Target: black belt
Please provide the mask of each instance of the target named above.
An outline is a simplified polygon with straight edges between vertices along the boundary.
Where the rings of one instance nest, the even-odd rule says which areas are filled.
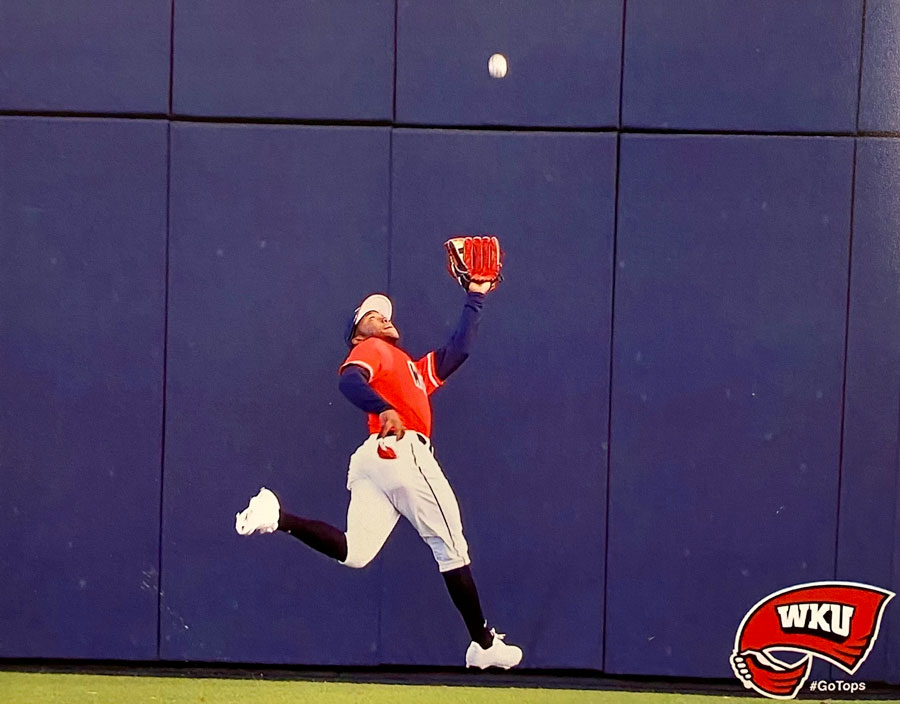
[[[429,449],[432,454],[434,454],[433,447],[427,437],[417,431],[412,431],[419,441]],[[396,437],[396,434],[393,430],[386,435]]]
[[[418,432],[414,432],[416,436],[422,444],[426,446],[431,452],[433,454],[434,452],[429,440],[422,434]]]

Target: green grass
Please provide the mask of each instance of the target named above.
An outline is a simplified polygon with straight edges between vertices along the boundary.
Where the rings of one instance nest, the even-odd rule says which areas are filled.
[[[767,701],[761,697],[753,698],[611,691],[483,687],[436,686],[230,679],[27,673],[0,671],[0,704],[347,704],[456,704],[716,704]]]
[[[313,703],[358,704],[420,703],[448,704],[455,703],[476,704],[608,704],[715,704],[750,700],[721,697],[573,690],[402,685],[232,679],[157,677],[0,672],[0,704],[219,704],[300,704]]]

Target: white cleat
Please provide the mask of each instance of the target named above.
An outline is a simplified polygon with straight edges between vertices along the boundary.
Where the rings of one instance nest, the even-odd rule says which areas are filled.
[[[236,515],[235,528],[238,535],[250,535],[254,533],[266,534],[274,532],[277,528],[280,511],[280,504],[274,493],[263,486],[257,495],[250,499],[249,504],[245,510]]]
[[[508,669],[517,665],[521,662],[523,655],[522,649],[514,645],[509,645],[503,642],[506,634],[498,634],[491,628],[491,633],[494,637],[492,645],[485,649],[475,642],[471,642],[466,653],[466,668],[475,667],[483,669],[493,666]]]

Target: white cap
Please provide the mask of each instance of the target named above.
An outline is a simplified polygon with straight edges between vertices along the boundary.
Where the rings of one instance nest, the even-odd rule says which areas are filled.
[[[370,312],[374,311],[384,316],[387,320],[391,320],[392,316],[392,303],[386,295],[380,294],[371,294],[363,300],[359,307],[355,310],[353,321],[354,325],[360,321],[363,316]]]
[[[345,330],[345,341],[348,346],[352,347],[352,341],[356,325],[368,312],[374,311],[379,313],[390,321],[392,314],[392,304],[389,298],[382,294],[372,294],[366,297],[348,320]]]

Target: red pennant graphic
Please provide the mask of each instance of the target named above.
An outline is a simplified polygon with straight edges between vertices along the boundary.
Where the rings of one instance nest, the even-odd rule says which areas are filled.
[[[866,659],[877,637],[884,609],[894,593],[877,587],[849,582],[821,582],[794,586],[771,594],[756,604],[745,616],[737,632],[731,663],[733,671],[746,687],[770,698],[794,699],[808,677],[813,656],[824,659],[852,675]],[[775,657],[774,651],[792,651],[804,655],[797,663],[789,664]]]

